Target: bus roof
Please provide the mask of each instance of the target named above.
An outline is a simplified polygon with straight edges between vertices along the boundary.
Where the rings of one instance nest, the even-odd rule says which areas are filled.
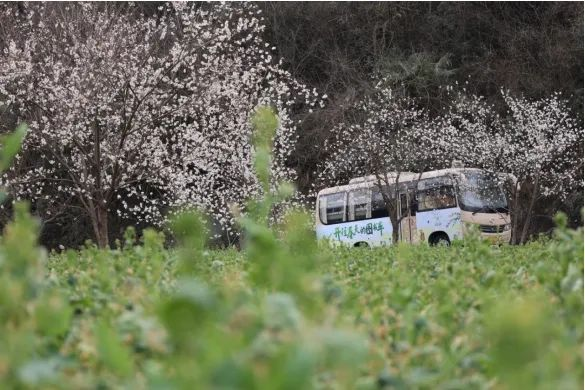
[[[438,177],[450,174],[455,174],[467,171],[480,170],[476,168],[448,168],[444,169],[431,171],[421,173],[407,172],[401,172],[399,175],[395,172],[391,172],[387,173],[388,180],[392,183],[394,183],[398,175],[398,183],[405,183],[420,180]],[[377,182],[376,175],[365,176],[351,179],[348,184],[331,187],[320,190],[317,196],[362,188],[369,188]]]

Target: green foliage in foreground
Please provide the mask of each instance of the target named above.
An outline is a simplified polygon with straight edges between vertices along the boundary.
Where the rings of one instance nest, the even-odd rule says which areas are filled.
[[[583,231],[568,231],[561,217],[555,240],[518,247],[493,248],[473,238],[452,248],[401,246],[373,250],[318,247],[306,215],[290,213],[276,230],[266,226],[272,205],[291,191],[285,183],[272,193],[269,184],[270,140],[277,123],[267,108],[256,115],[256,166],[266,196],[250,203],[248,216],[240,220],[245,234],[245,250],[206,251],[204,243],[204,224],[197,213],[181,215],[172,224],[181,247],[171,251],[163,248],[164,236],[148,229],[138,243],[131,229],[116,250],[99,250],[92,246],[49,256],[37,245],[38,225],[22,204],[15,207],[15,221],[7,227],[0,241],[0,385],[7,388],[29,388],[280,389],[335,388],[386,389],[437,388],[448,389],[499,388],[582,388],[583,372]]]
[[[165,251],[161,235],[148,230],[137,246],[130,231],[125,244],[111,252],[91,248],[48,256],[36,246],[36,224],[21,207],[14,223],[7,228],[0,247],[0,382],[11,388],[266,388],[433,388],[456,389],[481,388],[581,388],[583,376],[583,232],[560,228],[554,240],[517,247],[492,248],[474,239],[451,249],[407,246],[372,250],[318,248],[298,216],[290,219],[279,242],[270,230],[257,230],[246,251],[205,251],[197,237],[199,218],[190,217],[182,219],[184,250]]]

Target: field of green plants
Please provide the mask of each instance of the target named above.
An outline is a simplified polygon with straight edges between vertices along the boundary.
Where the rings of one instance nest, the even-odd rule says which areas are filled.
[[[37,245],[38,222],[30,216],[25,204],[15,204],[14,221],[6,227],[0,241],[0,388],[95,389],[125,388],[132,389],[565,389],[583,388],[583,230],[567,230],[565,217],[559,215],[554,238],[519,246],[492,247],[473,236],[450,247],[402,246],[376,249],[358,248],[331,248],[316,242],[308,215],[291,212],[275,227],[267,223],[274,203],[290,194],[290,186],[283,184],[275,191],[270,190],[270,138],[276,122],[267,112],[257,123],[255,168],[266,195],[249,203],[246,215],[239,218],[243,234],[243,249],[211,250],[206,247],[204,218],[194,211],[177,216],[170,226],[177,244],[166,249],[164,233],[146,229],[139,238],[132,229],[113,249],[103,250],[89,244],[84,249],[49,253]],[[5,142],[4,157],[16,152],[18,141]]]
[[[580,389],[583,382],[583,232],[564,229],[562,217],[555,238],[523,246],[494,248],[473,238],[450,248],[403,246],[380,249],[331,249],[318,246],[301,215],[293,215],[281,228],[280,238],[267,228],[251,222],[246,250],[205,250],[198,216],[185,214],[174,224],[182,243],[180,249],[166,250],[162,234],[148,230],[138,243],[131,230],[115,250],[106,251],[90,246],[82,250],[48,254],[36,245],[36,224],[22,206],[3,236],[0,251],[0,382],[7,388],[213,388],[224,389],[251,388],[269,389],[338,388],[380,389],[440,388],[445,389],[498,388]]]

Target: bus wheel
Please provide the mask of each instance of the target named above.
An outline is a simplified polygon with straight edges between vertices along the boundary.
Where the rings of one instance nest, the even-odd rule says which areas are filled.
[[[429,244],[432,246],[450,246],[450,241],[448,237],[445,233],[434,233],[436,234],[432,234],[429,238]]]
[[[368,243],[364,242],[358,242],[354,244],[354,247],[367,248],[369,247]]]

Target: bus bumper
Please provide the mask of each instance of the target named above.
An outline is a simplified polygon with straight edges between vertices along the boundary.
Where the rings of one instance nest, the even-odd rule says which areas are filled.
[[[491,244],[495,245],[506,244],[510,243],[511,237],[511,230],[510,230],[499,233],[480,233],[480,237]]]

